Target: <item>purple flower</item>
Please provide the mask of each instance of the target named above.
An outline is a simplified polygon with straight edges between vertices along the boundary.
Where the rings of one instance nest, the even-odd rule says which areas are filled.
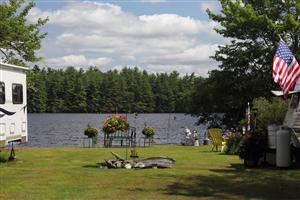
[[[235,141],[237,140],[235,139],[234,139]]]
[[[233,130],[233,128],[230,129]]]

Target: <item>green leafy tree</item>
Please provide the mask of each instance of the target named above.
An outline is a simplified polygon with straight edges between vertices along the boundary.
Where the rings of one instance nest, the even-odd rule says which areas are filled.
[[[118,83],[118,74],[117,70],[112,71],[110,70],[109,70],[104,77],[101,88],[102,92],[102,98],[104,110],[102,111],[107,112],[116,112],[116,108],[119,107],[119,103],[120,99],[119,98],[120,90],[120,86]]]
[[[149,76],[146,70],[143,70],[141,80],[141,103],[143,112],[152,112],[153,110],[154,105],[152,89],[150,84],[149,81]]]
[[[29,4],[22,9],[19,13],[18,10],[26,1],[24,0],[9,0],[8,2],[4,2],[0,4],[0,51],[2,55],[2,59],[6,62],[12,64],[21,65],[25,66],[25,61],[30,62],[36,62],[42,59],[42,57],[38,57],[35,55],[35,51],[41,48],[41,41],[48,33],[41,34],[39,35],[40,30],[38,27],[45,24],[49,19],[47,18],[43,20],[38,18],[37,24],[26,24],[26,17],[30,9],[35,6],[35,2],[29,2]]]
[[[282,125],[284,121],[286,115],[287,109],[287,102],[285,101],[281,98],[276,97],[272,97],[270,101],[263,97],[259,97],[261,98],[254,99],[253,102],[253,108],[257,108],[258,109],[258,113],[256,118],[257,122],[257,126],[261,129],[266,129],[269,125],[273,124]]]
[[[125,78],[127,87],[126,92],[125,98],[127,103],[125,107],[128,112],[135,112],[139,111],[136,105],[137,105],[139,96],[138,97],[139,91],[139,87],[136,77],[137,79],[138,68],[135,69],[135,71],[132,69],[125,67],[124,67],[121,72],[120,75]]]
[[[45,72],[41,72],[40,68],[36,65],[35,65],[32,70],[30,70],[27,74],[27,80],[29,79],[34,80],[34,87],[28,87],[27,90],[27,96],[28,112],[31,113],[35,112],[37,113],[41,112],[45,112],[46,108],[46,102],[47,98],[45,82],[45,76],[46,76]]]
[[[119,106],[118,111],[120,112],[124,112],[124,113],[128,112],[127,101],[127,97],[126,95],[128,86],[127,88],[127,86],[125,78],[121,75],[119,75],[118,83],[120,87],[119,98],[120,99],[119,102]]]
[[[271,90],[280,90],[279,84],[274,83],[272,76],[272,63],[279,41],[278,33],[289,46],[295,57],[299,60],[299,33],[300,24],[298,19],[300,3],[299,1],[266,0],[262,1],[250,0],[237,1],[225,0],[219,0],[222,5],[221,14],[214,14],[207,8],[207,12],[210,18],[220,24],[223,28],[215,28],[215,31],[224,37],[232,39],[230,43],[220,47],[211,58],[220,62],[219,69],[210,71],[208,79],[204,82],[203,89],[199,92],[193,92],[191,95],[197,98],[192,100],[193,105],[189,106],[188,113],[199,117],[198,123],[207,123],[211,121],[210,126],[219,127],[227,126],[231,127],[239,121],[244,118],[245,110],[248,102],[252,102],[253,98],[264,97],[269,100],[272,96]]]
[[[64,75],[62,70],[56,70],[49,68],[47,68],[46,82],[47,102],[47,107],[46,112],[55,113],[57,113],[62,112],[66,110],[64,98],[65,95],[63,83],[63,79]]]
[[[83,84],[84,84],[86,88],[86,92],[87,110],[89,112],[100,112],[100,97],[101,95],[100,86],[102,79],[102,72],[98,69],[95,67],[90,67],[85,73],[83,77]]]
[[[86,94],[85,89],[84,89],[82,80],[80,70],[78,71],[73,67],[70,66],[65,70],[64,75],[64,80],[63,85],[64,83],[64,96],[65,106],[66,112],[74,112],[72,113],[79,112],[86,112]]]

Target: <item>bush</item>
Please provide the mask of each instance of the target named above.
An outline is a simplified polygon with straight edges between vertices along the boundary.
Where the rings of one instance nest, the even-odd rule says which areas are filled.
[[[286,114],[287,108],[287,104],[290,101],[286,102],[281,98],[277,97],[272,97],[270,102],[265,98],[264,97],[260,97],[253,100],[252,104],[253,104],[252,108],[257,108],[258,112],[256,118],[256,128],[259,130],[266,130],[269,125],[274,124],[280,125],[283,124]],[[243,119],[238,123],[237,127],[245,127],[247,130],[248,124],[248,119]],[[250,124],[252,130],[254,127],[254,120],[255,122],[253,110],[250,114],[251,117]]]
[[[259,97],[261,98],[254,99],[253,102],[253,107],[257,108],[258,110],[256,121],[257,127],[261,129],[266,129],[269,125],[273,124],[277,124],[279,125],[283,124],[286,114],[287,109],[287,105],[285,101],[281,98],[275,97],[271,98],[271,101],[269,101],[263,97]],[[254,120],[253,118],[252,121]]]
[[[4,163],[9,161],[9,154],[6,153],[5,155],[2,151],[0,154],[0,163]]]
[[[237,154],[238,150],[239,147],[243,140],[243,136],[239,130],[231,128],[231,130],[227,130],[226,133],[225,137],[226,141],[225,154],[229,154],[233,155]]]
[[[266,135],[264,132],[260,131],[252,131],[254,132],[247,133],[244,138],[243,141],[238,150],[238,154],[241,159],[257,161],[262,157],[263,157],[264,153],[265,152],[267,148]]]

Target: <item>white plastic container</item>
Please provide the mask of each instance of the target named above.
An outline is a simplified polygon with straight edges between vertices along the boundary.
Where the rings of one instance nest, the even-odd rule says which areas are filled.
[[[272,124],[274,125],[269,125],[268,128],[268,138],[269,148],[272,149],[276,149],[277,144],[276,137],[276,133],[279,129],[279,125],[276,125]]]
[[[290,141],[291,139],[290,132],[288,131],[286,126],[280,126],[280,131],[279,129],[276,133],[277,140],[276,159],[276,163],[277,167],[282,168],[289,168],[291,165],[291,150]]]

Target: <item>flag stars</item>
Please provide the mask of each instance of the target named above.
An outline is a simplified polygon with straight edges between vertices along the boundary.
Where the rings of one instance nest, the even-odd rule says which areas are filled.
[[[287,64],[289,66],[293,59],[293,55],[291,51],[289,49],[287,45],[282,41],[280,41],[280,44],[278,49],[276,53],[276,57],[281,57]]]
[[[288,47],[285,43],[284,41],[280,40],[280,42],[277,50],[274,57],[273,62],[273,78],[276,83],[279,83],[283,91],[283,93],[286,99],[290,90],[294,84],[300,76],[300,68],[297,61]]]

